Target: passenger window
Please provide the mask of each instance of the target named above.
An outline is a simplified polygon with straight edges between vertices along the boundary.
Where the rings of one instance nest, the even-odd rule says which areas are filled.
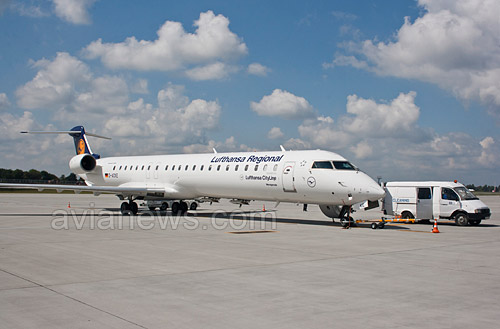
[[[254,171],[258,171],[258,169],[259,165],[255,165]]]
[[[113,167],[113,172],[116,168],[116,165],[114,166]]]
[[[155,169],[156,170],[160,169],[159,168],[159,165],[157,165]]]
[[[235,171],[238,171],[239,167],[239,165],[236,165],[235,167]]]
[[[459,200],[458,196],[452,189],[446,188],[442,188],[442,199],[447,200],[457,201]]]
[[[268,167],[266,163],[263,168],[263,171],[267,171],[267,167]]]
[[[129,169],[129,170],[133,170],[133,166],[131,165]]]
[[[119,169],[120,171],[122,168],[122,166],[120,166]]]
[[[174,172],[175,168],[175,165],[172,165],[172,169]]]
[[[165,171],[167,171],[169,166],[167,165],[166,164]]]
[[[333,169],[333,166],[331,162],[329,161],[315,161],[312,166],[313,169]]]
[[[192,170],[194,171],[196,169],[196,165],[193,165]]]
[[[137,164],[135,170],[137,171],[139,166]]]
[[[424,200],[425,199],[432,199],[431,188],[418,188],[418,199]]]
[[[185,167],[185,171],[187,171],[189,166],[190,165],[186,165]]]
[[[276,165],[275,163],[273,170],[273,171],[277,171],[278,167],[277,163]]]
[[[227,165],[226,167],[226,171],[229,171],[230,167],[230,165]]]
[[[125,171],[127,168],[127,166],[125,166],[124,169]]]
[[[211,171],[212,170],[212,166],[211,164],[208,168],[208,171]]]
[[[245,166],[244,170],[247,171],[248,171],[249,165],[245,165]]]
[[[144,170],[145,166],[143,165],[141,170]]]
[[[200,170],[201,171],[205,170],[204,169],[204,165],[201,165]]]
[[[217,167],[217,171],[220,171],[221,165],[218,165]]]
[[[179,165],[178,168],[179,172],[181,169],[182,165]]]

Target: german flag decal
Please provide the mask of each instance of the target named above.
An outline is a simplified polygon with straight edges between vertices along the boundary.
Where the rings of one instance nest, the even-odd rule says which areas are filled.
[[[105,173],[105,178],[109,178],[109,173]]]

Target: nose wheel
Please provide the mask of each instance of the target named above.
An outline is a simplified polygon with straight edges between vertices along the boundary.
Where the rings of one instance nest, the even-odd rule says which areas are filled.
[[[138,207],[137,203],[131,200],[128,202],[123,202],[121,205],[120,210],[122,215],[136,215],[138,212]]]

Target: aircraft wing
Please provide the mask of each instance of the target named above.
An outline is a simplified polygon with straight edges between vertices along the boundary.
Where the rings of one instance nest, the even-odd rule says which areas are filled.
[[[18,184],[0,183],[0,188],[27,189],[37,189],[39,192],[47,189],[54,190],[58,192],[67,191],[74,191],[76,194],[84,191],[91,192],[95,195],[98,195],[104,193],[108,193],[128,196],[133,195],[138,195],[142,196],[153,195],[159,193],[164,194],[165,197],[172,196],[179,192],[173,187],[142,187],[98,186],[76,185],[66,185],[44,184]]]

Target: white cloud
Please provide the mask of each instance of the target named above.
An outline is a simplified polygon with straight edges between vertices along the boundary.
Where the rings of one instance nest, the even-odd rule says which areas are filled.
[[[196,78],[207,78],[212,74],[216,78],[220,78],[222,72],[231,73],[222,68],[221,64],[247,54],[247,47],[237,35],[228,29],[229,20],[221,15],[215,15],[211,10],[201,14],[198,20],[194,24],[197,28],[195,33],[186,33],[180,22],[167,21],[157,32],[158,37],[155,41],[139,40],[131,36],[121,43],[103,43],[101,39],[93,42],[84,49],[84,54],[89,58],[100,58],[106,66],[116,69],[131,69],[143,71],[156,70],[163,71],[180,70],[192,66],[199,66],[205,69],[197,68],[189,73]]]
[[[477,100],[489,106],[492,114],[500,115],[500,35],[498,31],[499,22],[500,2],[493,0],[461,0],[457,1],[443,0],[418,0],[419,5],[425,10],[424,15],[412,22],[406,17],[403,26],[398,30],[394,41],[384,42],[365,41],[360,44],[348,44],[346,48],[348,52],[358,53],[357,56],[337,54],[332,63],[324,66],[347,65],[373,71],[380,75],[386,75],[420,80],[436,84],[442,88],[451,91],[459,98],[466,101]]]
[[[251,102],[250,105],[251,109],[261,116],[278,116],[285,119],[299,119],[313,116],[314,114],[313,108],[305,98],[297,96],[287,91],[279,89],[275,89],[271,95],[266,95],[258,102]]]
[[[208,101],[200,99],[190,100],[183,94],[184,87],[169,84],[166,88],[158,92],[158,107],[154,108],[151,104],[144,104],[142,98],[129,104],[126,115],[112,116],[105,122],[104,133],[120,137],[135,136],[137,141],[143,144],[141,153],[156,147],[155,153],[165,149],[188,144],[202,143],[206,142],[206,132],[217,128],[221,109],[219,104],[215,101]],[[162,145],[158,150],[158,145]]]
[[[10,9],[16,12],[20,15],[22,16],[33,17],[45,17],[50,15],[50,13],[42,9],[41,6],[30,5],[23,3],[19,2],[15,2],[11,4]],[[3,2],[8,3],[8,0]]]
[[[4,93],[0,93],[0,111],[7,109],[9,106],[10,108],[10,102],[6,94]]]
[[[148,80],[144,79],[138,79],[136,83],[132,86],[131,91],[138,94],[149,94],[148,85]]]
[[[64,120],[72,117],[75,112],[98,115],[105,113],[115,114],[124,112],[128,101],[128,85],[122,78],[114,76],[108,76],[94,77],[87,65],[76,58],[66,53],[58,53],[53,61],[45,59],[35,62],[33,66],[39,70],[33,79],[16,90],[17,103],[23,109],[47,109],[51,110],[56,120]]]
[[[54,4],[54,10],[57,16],[66,21],[75,24],[89,24],[91,20],[89,15],[88,10],[93,4],[97,0],[53,0]]]
[[[186,71],[186,76],[193,80],[201,81],[202,80],[219,80],[227,78],[229,74],[237,72],[239,68],[220,62],[214,62],[216,63],[209,64],[205,66],[200,67],[196,67],[192,69]]]
[[[257,63],[253,63],[248,66],[247,71],[250,74],[260,76],[267,76],[267,75],[271,70],[267,67],[261,64]]]
[[[275,127],[271,128],[267,135],[268,138],[271,139],[278,139],[283,137],[284,135],[280,128],[278,127]]]

